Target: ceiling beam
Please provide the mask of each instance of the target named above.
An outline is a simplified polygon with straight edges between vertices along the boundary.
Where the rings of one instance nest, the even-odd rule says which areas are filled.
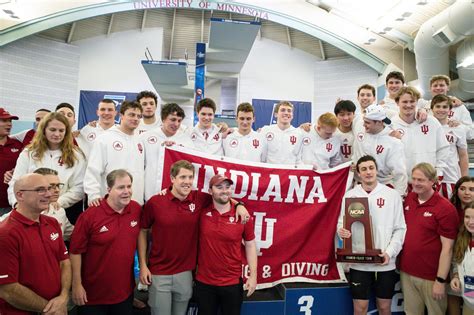
[[[326,55],[324,49],[323,43],[320,39],[319,41],[318,39],[320,48],[321,56],[322,60],[326,60]]]
[[[109,22],[108,29],[106,35],[107,36],[109,36],[111,32],[113,24],[114,18],[114,14],[111,14]]]
[[[144,10],[142,18],[141,28],[141,32],[143,32],[145,28],[147,15],[148,10]]]
[[[176,23],[176,9],[174,9],[173,12],[173,17],[171,33],[170,44],[169,56],[169,60],[173,59],[172,58],[173,47],[174,41],[175,21]]]
[[[286,27],[286,31],[288,44],[290,48],[294,48],[292,46],[292,42],[290,32],[289,27]]]
[[[71,43],[73,36],[76,26],[76,22],[73,22],[69,31],[69,32],[66,43]]]

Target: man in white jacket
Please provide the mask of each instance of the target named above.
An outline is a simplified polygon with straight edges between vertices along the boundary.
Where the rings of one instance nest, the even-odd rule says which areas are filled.
[[[389,135],[391,130],[384,125],[390,125],[391,121],[387,117],[386,110],[380,105],[374,104],[367,107],[366,112],[363,118],[365,131],[357,134],[354,143],[354,148],[353,163],[357,162],[362,156],[370,155],[376,159],[378,169],[377,174],[377,179],[383,184],[389,185],[396,190],[402,197],[406,192],[408,179],[407,174],[404,156],[404,148],[402,142],[398,139]]]
[[[160,191],[160,187],[158,187],[158,181],[162,175],[162,170],[160,167],[160,158],[161,148],[165,145],[178,145],[189,148],[194,148],[194,144],[186,133],[181,130],[181,125],[182,121],[185,117],[185,112],[177,103],[169,103],[164,105],[161,110],[161,116],[162,126],[148,131],[145,133],[140,134],[139,138],[144,145],[145,161],[145,188],[144,186],[145,201],[149,200],[154,195]]]
[[[356,169],[362,183],[347,192],[344,197],[368,197],[369,210],[372,226],[372,233],[374,244],[374,248],[382,251],[383,262],[379,264],[350,264],[350,285],[353,298],[354,314],[367,314],[371,286],[374,287],[378,311],[382,315],[391,314],[391,301],[398,278],[395,264],[396,258],[402,248],[406,231],[406,226],[403,213],[403,205],[401,197],[398,192],[377,181],[377,164],[373,156],[362,156],[357,162]],[[349,238],[352,234],[353,252],[364,252],[365,247],[363,225],[352,225],[352,232],[343,227],[343,222],[345,203],[344,199],[340,216],[338,221],[337,232],[340,238]]]
[[[144,149],[138,135],[135,134],[135,129],[138,127],[142,112],[141,104],[134,102],[124,101],[121,106],[120,111],[121,120],[120,125],[110,128],[109,131],[98,137],[94,144],[92,153],[89,157],[88,163],[84,179],[84,190],[89,199],[89,206],[98,206],[100,203],[100,199],[104,197],[107,191],[105,176],[112,171],[118,169],[124,169],[131,173],[136,180],[133,181],[133,192],[132,199],[142,205],[144,201]]]

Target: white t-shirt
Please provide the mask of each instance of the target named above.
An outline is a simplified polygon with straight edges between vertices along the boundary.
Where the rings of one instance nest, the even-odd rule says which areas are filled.
[[[467,150],[466,129],[465,127],[461,125],[456,127],[450,127],[447,124],[442,126],[444,133],[449,144],[449,151],[448,155],[450,158],[449,162],[446,167],[443,171],[443,182],[448,183],[456,183],[461,176],[461,172],[459,163],[459,159],[458,148]]]
[[[344,133],[338,127],[335,132],[334,136],[340,139],[341,145],[340,150],[343,162],[347,162],[352,160],[353,150],[353,145],[355,137],[354,138],[354,133],[352,129],[348,132]]]
[[[185,130],[193,143],[196,150],[209,154],[222,156],[224,153],[222,145],[222,133],[220,133],[220,128],[213,124],[210,128],[205,130],[201,128],[197,125],[192,128]]]

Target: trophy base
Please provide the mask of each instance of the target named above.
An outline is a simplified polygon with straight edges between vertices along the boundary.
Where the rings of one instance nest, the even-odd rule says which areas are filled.
[[[338,262],[355,263],[382,263],[383,261],[383,257],[377,256],[382,253],[381,250],[372,250],[368,251],[365,253],[353,253],[345,251],[342,249],[338,249],[336,253],[336,261]]]

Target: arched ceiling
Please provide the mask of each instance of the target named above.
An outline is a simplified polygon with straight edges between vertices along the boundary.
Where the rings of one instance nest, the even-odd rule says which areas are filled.
[[[381,73],[387,64],[393,63],[402,69],[405,58],[412,58],[412,53],[406,51],[412,48],[412,41],[422,23],[448,7],[454,1],[442,0],[357,0],[244,0],[240,1],[188,0],[87,1],[46,0],[0,0],[0,46],[29,35],[36,34],[68,42],[125,30],[153,27],[161,27],[165,30],[163,56],[170,59],[183,58],[186,49],[191,57],[195,47],[195,41],[207,40],[209,20],[210,16],[245,20],[254,19],[262,21],[261,36],[284,43],[292,47],[304,50],[322,59],[341,57],[351,55]]]

